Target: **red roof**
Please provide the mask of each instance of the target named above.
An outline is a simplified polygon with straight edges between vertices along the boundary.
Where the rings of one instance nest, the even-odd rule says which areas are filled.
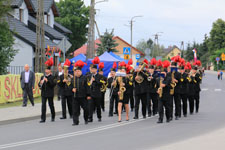
[[[82,53],[82,54],[86,55],[87,49],[87,45],[84,45],[78,49],[74,51],[74,57]],[[128,45],[130,47],[132,47],[132,49],[138,52],[142,55],[144,56],[145,54],[143,52],[132,46],[124,40],[118,36],[113,37],[114,40],[117,39],[118,39],[122,41]],[[98,39],[96,40],[95,41],[95,49],[99,48],[98,47],[98,45],[96,43],[100,44],[102,42]]]

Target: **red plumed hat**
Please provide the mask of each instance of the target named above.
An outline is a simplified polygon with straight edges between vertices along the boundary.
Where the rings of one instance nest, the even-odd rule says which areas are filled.
[[[99,57],[95,57],[92,61],[93,64],[95,65],[100,63],[100,61]]]
[[[167,60],[165,60],[165,62],[164,60],[162,64],[163,68],[168,68],[170,66],[170,62]]]
[[[181,57],[178,55],[171,58],[172,61],[177,63],[181,61]]]
[[[64,64],[64,66],[65,66],[69,67],[71,64],[70,60],[68,59],[67,58]]]
[[[128,65],[132,65],[133,64],[133,60],[131,58],[128,62]]]
[[[55,65],[54,64],[53,58],[52,57],[45,62],[46,68],[47,69],[51,70],[51,66]]]
[[[118,63],[114,62],[112,67],[111,70],[112,71],[116,71],[117,65],[117,64]]]
[[[160,60],[158,60],[156,65],[159,67],[162,67],[162,61]]]
[[[197,60],[196,63],[197,66],[201,66],[201,61],[199,60]]]
[[[75,70],[81,70],[85,64],[86,66],[87,64],[80,60],[79,60],[74,64],[75,66]]]
[[[104,67],[104,63],[102,62],[100,62],[98,68],[99,66],[99,71],[102,71]]]
[[[154,58],[152,58],[150,62],[150,65],[156,65],[157,64],[157,60]]]
[[[190,62],[187,62],[185,67],[187,71],[188,70],[191,70],[192,68]]]
[[[185,62],[186,63],[184,59],[182,57],[179,64],[179,66],[185,66]]]

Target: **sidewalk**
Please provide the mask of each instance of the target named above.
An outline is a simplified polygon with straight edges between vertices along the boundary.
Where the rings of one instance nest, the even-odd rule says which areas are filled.
[[[41,113],[41,103],[36,103],[34,107],[30,105],[29,103],[27,107],[17,106],[16,107],[2,108],[0,110],[0,125],[2,125],[14,123],[20,122],[37,119],[40,119]],[[62,110],[61,105],[61,101],[59,101],[55,100],[54,103],[56,115],[62,114],[61,113]],[[105,97],[105,102],[109,101],[109,91],[107,90]],[[47,116],[50,116],[50,111],[47,102],[46,107],[47,105]]]

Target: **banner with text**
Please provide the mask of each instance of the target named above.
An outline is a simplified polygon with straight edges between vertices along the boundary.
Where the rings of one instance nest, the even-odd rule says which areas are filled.
[[[0,76],[0,104],[3,103],[10,102],[14,102],[23,99],[21,86],[20,81],[20,75],[14,75],[10,74],[8,75],[4,75]],[[35,76],[35,87],[33,91],[34,97],[36,97],[40,96],[41,92],[38,86],[38,82],[39,82],[42,75],[41,73],[36,73]]]

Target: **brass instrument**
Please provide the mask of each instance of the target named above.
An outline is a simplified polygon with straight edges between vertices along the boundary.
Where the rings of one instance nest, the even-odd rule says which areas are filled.
[[[144,81],[144,78],[138,74],[142,71],[143,71],[143,70],[147,65],[148,64],[144,63],[143,64],[141,67],[139,72],[137,72],[137,77],[138,75],[139,79],[135,79],[136,82],[140,84]]]
[[[125,86],[124,88],[123,77],[121,76],[117,78],[119,85],[119,92],[120,92],[119,96],[119,100],[123,100],[124,96],[124,93],[126,90]]]
[[[133,84],[133,75],[131,75],[128,77],[129,81],[129,85],[132,86]]]
[[[163,93],[163,88],[161,86],[163,82],[163,78],[161,76],[160,79],[160,87],[158,89],[159,98],[161,98]]]
[[[147,79],[150,83],[152,79],[152,75],[148,75],[147,78]]]
[[[170,95],[174,95],[174,92],[176,84],[173,80],[175,79],[174,76],[175,72],[173,70],[171,77],[172,77],[172,81],[170,85],[171,85],[172,89],[170,89]]]
[[[68,68],[68,66],[64,66],[64,79],[69,81],[66,82],[66,83],[69,87],[71,83],[71,78],[68,77],[68,72],[67,74]]]
[[[107,88],[108,83],[102,79],[102,80],[99,81],[102,83],[102,87],[100,89],[101,92],[105,92]]]
[[[76,79],[75,68],[76,70],[75,66],[75,64],[73,69],[74,73],[74,82],[73,83],[75,89],[76,87]],[[74,97],[76,97],[76,92],[74,92]]]

